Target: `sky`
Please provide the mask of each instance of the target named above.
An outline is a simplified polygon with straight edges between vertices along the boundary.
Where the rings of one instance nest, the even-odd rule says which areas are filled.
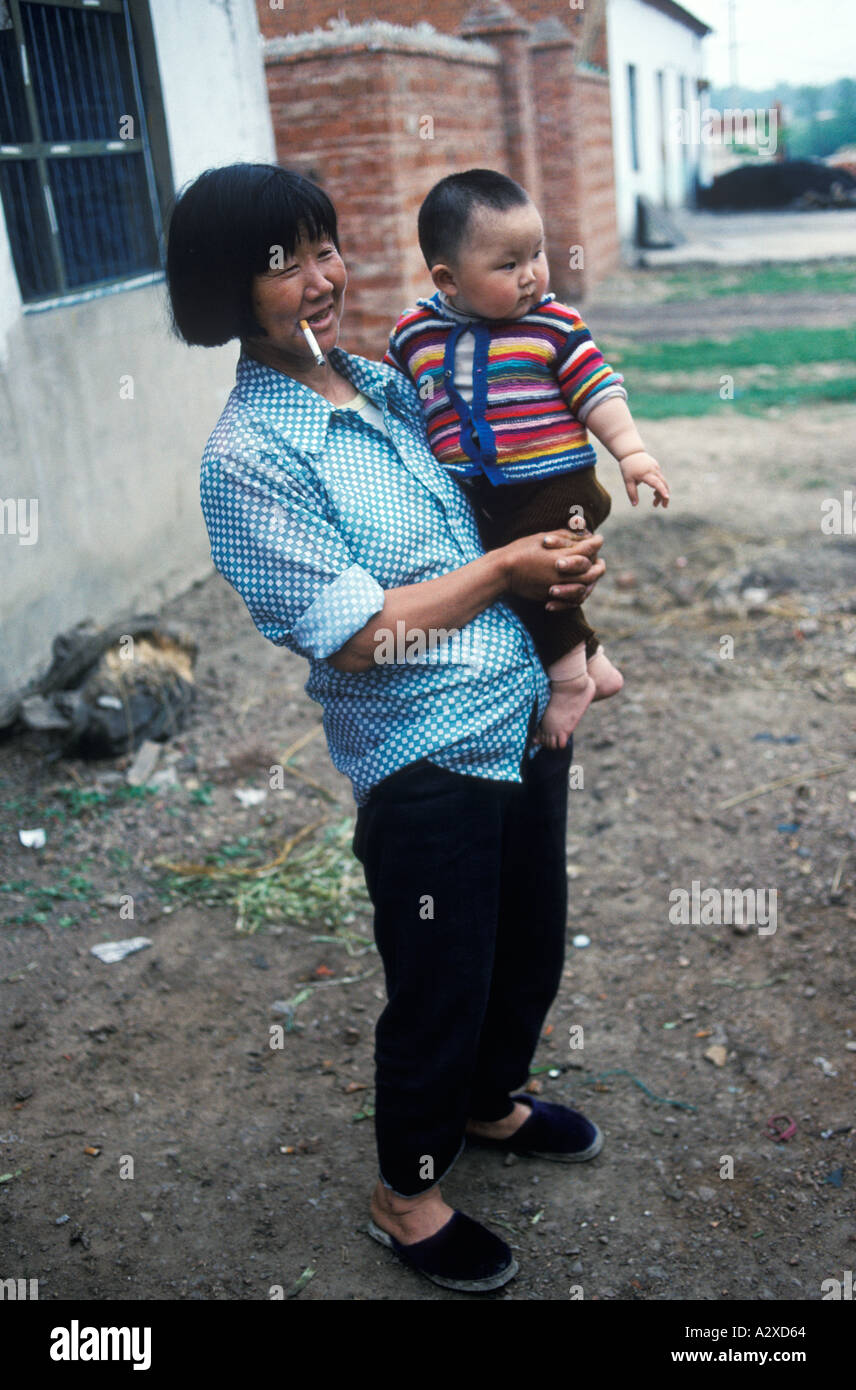
[[[737,80],[740,86],[762,89],[783,81],[799,85],[821,85],[845,76],[856,78],[856,0],[750,0],[736,0]],[[717,31],[704,40],[708,76],[715,88],[729,85],[729,0],[679,0],[687,10]]]

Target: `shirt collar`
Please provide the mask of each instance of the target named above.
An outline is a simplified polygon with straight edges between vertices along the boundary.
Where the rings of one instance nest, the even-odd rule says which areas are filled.
[[[457,323],[492,322],[478,315],[457,309],[444,292],[439,290],[428,299],[420,299],[417,304],[434,310],[441,317]],[[549,293],[523,317],[527,317],[555,298],[554,293]]]
[[[479,321],[480,316],[466,311],[459,310],[443,291],[438,291],[427,301],[421,301],[436,309],[442,316],[457,322],[470,322]]]
[[[324,446],[331,416],[337,408],[316,392],[273,368],[257,361],[242,348],[236,370],[236,389],[243,398],[250,396],[261,386],[271,409],[300,411],[300,446],[313,454],[320,453]],[[398,416],[410,419],[421,419],[421,407],[414,388],[397,369],[333,348],[328,355],[332,365],[360,391],[382,409],[385,403]]]

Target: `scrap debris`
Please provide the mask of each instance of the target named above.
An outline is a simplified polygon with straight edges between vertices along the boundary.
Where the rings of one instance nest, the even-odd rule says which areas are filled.
[[[152,945],[151,939],[143,937],[136,937],[117,941],[100,943],[90,948],[90,952],[103,962],[110,964],[118,962],[129,955]]]
[[[775,1142],[787,1142],[796,1134],[797,1126],[795,1121],[785,1114],[775,1114],[767,1122],[767,1135]]]
[[[101,628],[87,620],[53,639],[53,660],[47,672],[0,702],[0,731],[35,733],[44,739],[48,756],[53,759],[72,751],[84,757],[107,757],[131,752],[145,740],[162,741],[182,729],[195,695],[193,668],[197,646],[186,633],[162,626],[154,615],[136,615]]]

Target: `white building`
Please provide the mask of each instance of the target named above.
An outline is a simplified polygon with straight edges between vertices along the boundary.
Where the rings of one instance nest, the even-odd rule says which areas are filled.
[[[254,0],[0,0],[0,697],[48,664],[52,636],[88,616],[105,623],[135,608],[149,611],[210,569],[209,545],[198,502],[199,458],[234,381],[235,345],[216,350],[189,349],[171,337],[162,272],[162,227],[175,191],[207,167],[243,160],[274,162],[275,154]]]
[[[697,137],[700,84],[704,83],[704,39],[711,29],[680,5],[669,0],[608,0],[607,13],[614,162],[619,233],[626,246],[635,236],[637,201],[640,195],[659,208],[676,208],[692,203],[697,178],[707,183],[706,147]],[[702,91],[701,108],[707,106]]]

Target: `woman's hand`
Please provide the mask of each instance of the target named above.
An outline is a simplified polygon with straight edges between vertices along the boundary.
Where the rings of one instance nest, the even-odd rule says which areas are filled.
[[[403,622],[406,630],[422,630],[430,647],[432,632],[465,627],[478,614],[509,592],[544,601],[550,596],[549,610],[577,606],[583,602],[606,567],[597,557],[603,538],[599,536],[580,538],[567,530],[537,533],[488,552],[458,569],[433,579],[384,591],[384,607],[337,651],[327,658],[335,669],[350,673],[372,670],[383,635]]]
[[[578,606],[588,598],[596,582],[605,571],[605,562],[597,557],[604,540],[598,535],[581,538],[569,531],[560,530],[534,534],[511,543],[500,549],[509,592],[525,598],[545,601],[548,611]]]

